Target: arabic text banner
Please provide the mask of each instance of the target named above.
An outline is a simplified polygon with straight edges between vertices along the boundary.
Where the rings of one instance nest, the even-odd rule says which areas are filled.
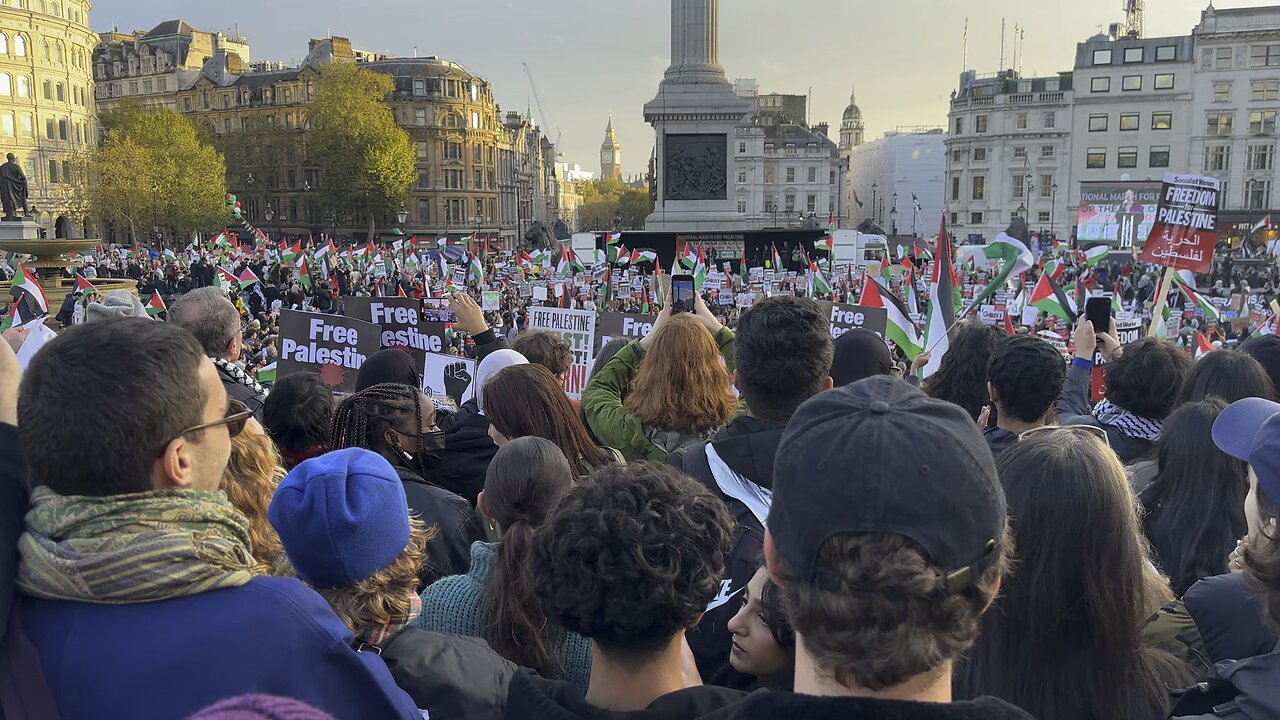
[[[1210,273],[1217,236],[1217,211],[1220,186],[1216,178],[1173,173],[1166,173],[1162,184],[1160,201],[1155,222],[1142,252],[1141,260],[1170,268],[1201,273]]]

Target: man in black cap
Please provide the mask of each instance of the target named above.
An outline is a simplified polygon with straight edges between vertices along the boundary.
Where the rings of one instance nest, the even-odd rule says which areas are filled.
[[[802,405],[788,424],[776,455],[772,504],[765,542],[765,558],[796,634],[795,692],[755,693],[715,717],[752,718],[801,717],[811,720],[850,718],[1026,720],[1028,714],[993,697],[951,703],[951,664],[976,639],[981,616],[997,592],[1009,550],[1005,501],[988,447],[968,414],[956,405],[931,398],[900,380],[882,375],[819,395]]]

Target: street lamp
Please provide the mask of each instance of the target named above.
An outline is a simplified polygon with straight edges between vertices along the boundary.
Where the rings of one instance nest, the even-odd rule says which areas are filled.
[[[872,217],[878,225],[881,221],[877,212],[878,205],[877,204],[877,195],[878,183],[873,180],[872,187],[873,192],[872,205]]]
[[[400,226],[405,226],[408,216],[407,211],[403,204],[402,204],[399,210],[397,211],[396,216],[397,221]]]
[[[1049,236],[1051,240],[1054,236],[1054,225],[1056,206],[1056,194],[1058,190],[1058,186],[1055,181],[1051,186],[1051,204],[1050,217]]]
[[[1016,212],[1024,218],[1025,221],[1027,214],[1027,208],[1025,202],[1018,207]]]
[[[309,235],[311,231],[312,217],[311,198],[310,194],[313,189],[308,181],[304,181],[303,191],[304,195],[304,204],[306,215],[307,229]]]
[[[331,209],[325,212],[325,216],[331,228],[330,238],[332,239],[336,234],[336,229],[337,215],[335,210]]]
[[[895,202],[891,208],[890,212],[891,228],[891,235],[896,238],[897,234],[897,227],[898,211],[896,207],[896,192],[893,198],[895,198]]]
[[[616,232],[620,231],[622,227],[623,217],[623,213],[620,208],[615,211],[614,218],[614,231]]]
[[[270,233],[271,228],[271,224],[275,217],[275,213],[270,202],[267,202],[266,208],[264,216],[268,226],[268,233]],[[270,239],[270,234],[268,234],[268,238]]]

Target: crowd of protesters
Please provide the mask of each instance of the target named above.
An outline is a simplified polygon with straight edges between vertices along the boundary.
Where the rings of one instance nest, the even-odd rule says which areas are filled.
[[[338,262],[306,292],[295,264],[250,252],[232,272],[194,250],[196,258],[106,259],[93,278],[125,273],[172,300],[159,322],[121,297],[80,301],[116,309],[72,322],[23,366],[16,357],[30,331],[11,327],[0,344],[0,703],[4,718],[850,718],[1143,719],[1280,716],[1280,396],[1280,335],[1192,314],[1223,346],[1194,358],[1176,339],[1150,337],[1122,345],[1114,330],[1081,320],[1068,327],[1067,358],[1033,326],[1011,335],[972,319],[958,324],[938,370],[925,378],[874,332],[853,330],[832,341],[827,314],[788,278],[743,308],[704,291],[684,313],[658,288],[624,300],[558,278],[560,303],[656,314],[650,334],[602,347],[579,403],[563,392],[570,350],[558,336],[522,329],[528,305],[517,257],[489,254],[469,289],[449,288],[439,266],[373,273]],[[341,297],[369,293],[427,296],[447,289],[458,315],[454,351],[477,359],[475,400],[444,409],[422,392],[416,367],[396,348],[369,356],[352,393],[337,397],[315,373],[290,374],[265,388],[251,372],[276,357],[280,308],[341,312]],[[1275,293],[1275,268],[1222,258],[1200,287],[1220,297]],[[1119,287],[1130,312],[1140,316],[1156,292],[1145,268],[1072,266],[1073,275]],[[214,276],[247,270],[258,282],[227,288]],[[476,298],[497,291],[501,307],[485,313]],[[1099,355],[1105,386],[1092,398]]]

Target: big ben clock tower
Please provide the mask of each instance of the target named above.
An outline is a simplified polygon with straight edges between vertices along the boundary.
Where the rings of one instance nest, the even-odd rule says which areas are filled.
[[[616,138],[615,132],[612,126],[612,118],[610,114],[604,142],[602,143],[600,156],[601,168],[601,178],[608,178],[621,179],[621,147]]]

